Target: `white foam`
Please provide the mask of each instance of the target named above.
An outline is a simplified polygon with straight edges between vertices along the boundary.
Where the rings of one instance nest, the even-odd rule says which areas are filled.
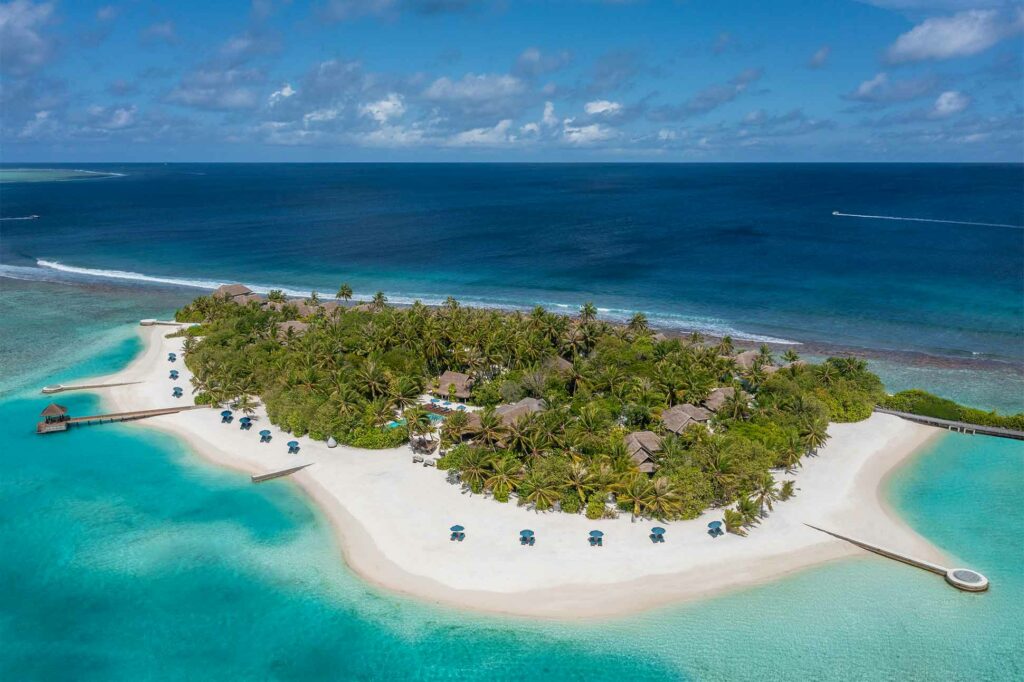
[[[850,214],[837,211],[833,211],[832,215],[842,217],[851,217],[873,219],[903,221],[953,224],[974,226],[997,227],[1015,229],[1024,229],[1024,226],[1008,224],[1000,224],[981,222],[935,219],[891,216],[858,214]]]
[[[53,279],[44,277],[46,271],[55,271],[81,278],[113,279],[205,290],[213,290],[224,284],[232,283],[226,281],[150,275],[131,271],[111,270],[80,267],[43,259],[37,259],[38,268],[0,266],[0,275],[18,279]],[[725,321],[713,318],[674,315],[670,313],[646,313],[653,327],[665,329],[695,331],[717,337],[728,336],[745,341],[786,345],[800,345],[800,342],[772,336],[747,332],[736,328]],[[461,302],[465,306],[509,310],[528,311],[535,305],[464,297]],[[273,290],[279,290],[289,297],[306,297],[314,287],[302,289],[256,283],[243,283],[255,293],[266,294]],[[388,297],[390,302],[400,305],[410,305],[417,301],[433,306],[443,305],[445,298],[438,296],[397,295]],[[603,318],[616,322],[626,322],[638,311],[615,308],[600,308]],[[570,310],[578,307],[566,303],[541,301],[540,305],[549,309]],[[352,298],[357,301],[369,301],[373,297],[366,295],[357,295]]]
[[[34,214],[33,215],[16,217],[6,217],[0,218],[0,221],[15,221],[32,220],[37,219],[41,216]]]

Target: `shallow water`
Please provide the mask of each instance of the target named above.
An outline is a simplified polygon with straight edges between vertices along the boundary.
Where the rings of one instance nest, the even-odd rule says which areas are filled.
[[[50,334],[31,350],[22,346],[48,327],[25,328],[44,300],[70,300],[69,286],[25,284],[0,322],[0,331],[18,363],[4,362],[3,383],[12,388],[0,404],[0,424],[4,424],[0,496],[0,580],[13,589],[0,590],[0,679],[358,679],[745,680],[821,679],[1012,680],[1024,675],[1020,603],[1024,603],[1024,580],[1018,562],[1024,554],[1024,511],[1017,501],[1024,481],[1024,444],[953,434],[893,479],[888,493],[907,520],[942,547],[990,577],[994,587],[985,595],[958,594],[937,577],[873,557],[824,566],[757,588],[702,602],[596,623],[551,624],[454,612],[379,591],[353,575],[343,564],[327,524],[291,483],[251,486],[245,477],[204,463],[175,441],[137,425],[106,425],[38,438],[31,430],[45,399],[33,391],[40,384],[109,372],[122,366],[139,350],[125,319],[166,311],[166,294],[91,293],[48,323]],[[97,399],[73,392],[60,398],[74,413],[92,410]],[[79,340],[91,349],[68,359]]]

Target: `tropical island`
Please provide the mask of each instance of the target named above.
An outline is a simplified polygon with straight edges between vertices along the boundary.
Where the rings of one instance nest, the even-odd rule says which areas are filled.
[[[472,492],[542,511],[553,509],[597,519],[623,512],[664,521],[695,518],[709,507],[724,507],[725,529],[742,535],[779,501],[794,495],[794,481],[778,482],[771,470],[793,471],[828,441],[828,423],[863,421],[885,395],[881,381],[856,358],[830,358],[819,364],[804,363],[791,349],[777,360],[769,347],[739,352],[728,337],[711,343],[696,334],[684,339],[654,332],[640,313],[623,326],[601,321],[589,302],[572,318],[536,308],[529,313],[471,309],[449,299],[444,306],[393,308],[379,292],[370,303],[351,306],[321,300],[315,292],[305,299],[287,299],[276,290],[263,299],[237,284],[198,298],[178,312],[177,321],[198,323],[185,330],[185,359],[193,374],[197,402],[248,408],[262,400],[270,421],[293,434],[364,448],[390,448],[409,441],[428,454],[442,447],[437,464]],[[441,421],[428,410],[441,398],[465,401],[472,408],[446,410]],[[336,297],[346,304],[352,289],[343,284]]]

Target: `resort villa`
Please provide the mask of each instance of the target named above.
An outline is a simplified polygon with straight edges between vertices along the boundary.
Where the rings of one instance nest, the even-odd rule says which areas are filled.
[[[652,474],[657,467],[654,456],[661,449],[662,439],[659,435],[651,431],[638,431],[626,435],[625,440],[628,454],[641,473]]]
[[[663,411],[661,415],[661,421],[666,430],[679,435],[688,427],[695,424],[706,424],[712,416],[712,412],[705,408],[689,404],[680,404]]]
[[[431,392],[440,397],[449,398],[453,397],[462,400],[468,400],[471,394],[471,390],[474,380],[470,375],[458,372],[447,370],[436,380],[433,387],[431,387]]]

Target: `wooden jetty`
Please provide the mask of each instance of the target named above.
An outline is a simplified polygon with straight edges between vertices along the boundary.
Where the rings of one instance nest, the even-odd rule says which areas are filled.
[[[269,473],[257,475],[255,474],[251,476],[252,483],[259,483],[281,477],[288,476],[305,468],[312,465],[312,463],[305,464]]]
[[[126,412],[104,414],[81,417],[70,417],[63,406],[52,404],[41,413],[45,420],[37,423],[37,434],[53,433],[66,431],[72,426],[131,421],[151,417],[178,413],[184,411],[196,409],[209,409],[207,405],[185,406]]]
[[[897,416],[907,420],[956,432],[973,435],[985,435],[1020,440],[1024,440],[1024,431],[1005,428],[988,426],[924,416],[880,407],[874,407],[875,412]]]
[[[879,555],[944,577],[951,586],[964,591],[979,592],[987,590],[990,583],[986,577],[974,570],[965,568],[946,568],[933,563],[912,557],[812,525],[805,522],[805,526],[852,544]]]
[[[125,382],[102,384],[63,385],[59,384],[43,387],[40,393],[47,394],[52,394],[69,391],[98,389],[138,384],[143,383],[140,381],[133,381],[129,382]]]

